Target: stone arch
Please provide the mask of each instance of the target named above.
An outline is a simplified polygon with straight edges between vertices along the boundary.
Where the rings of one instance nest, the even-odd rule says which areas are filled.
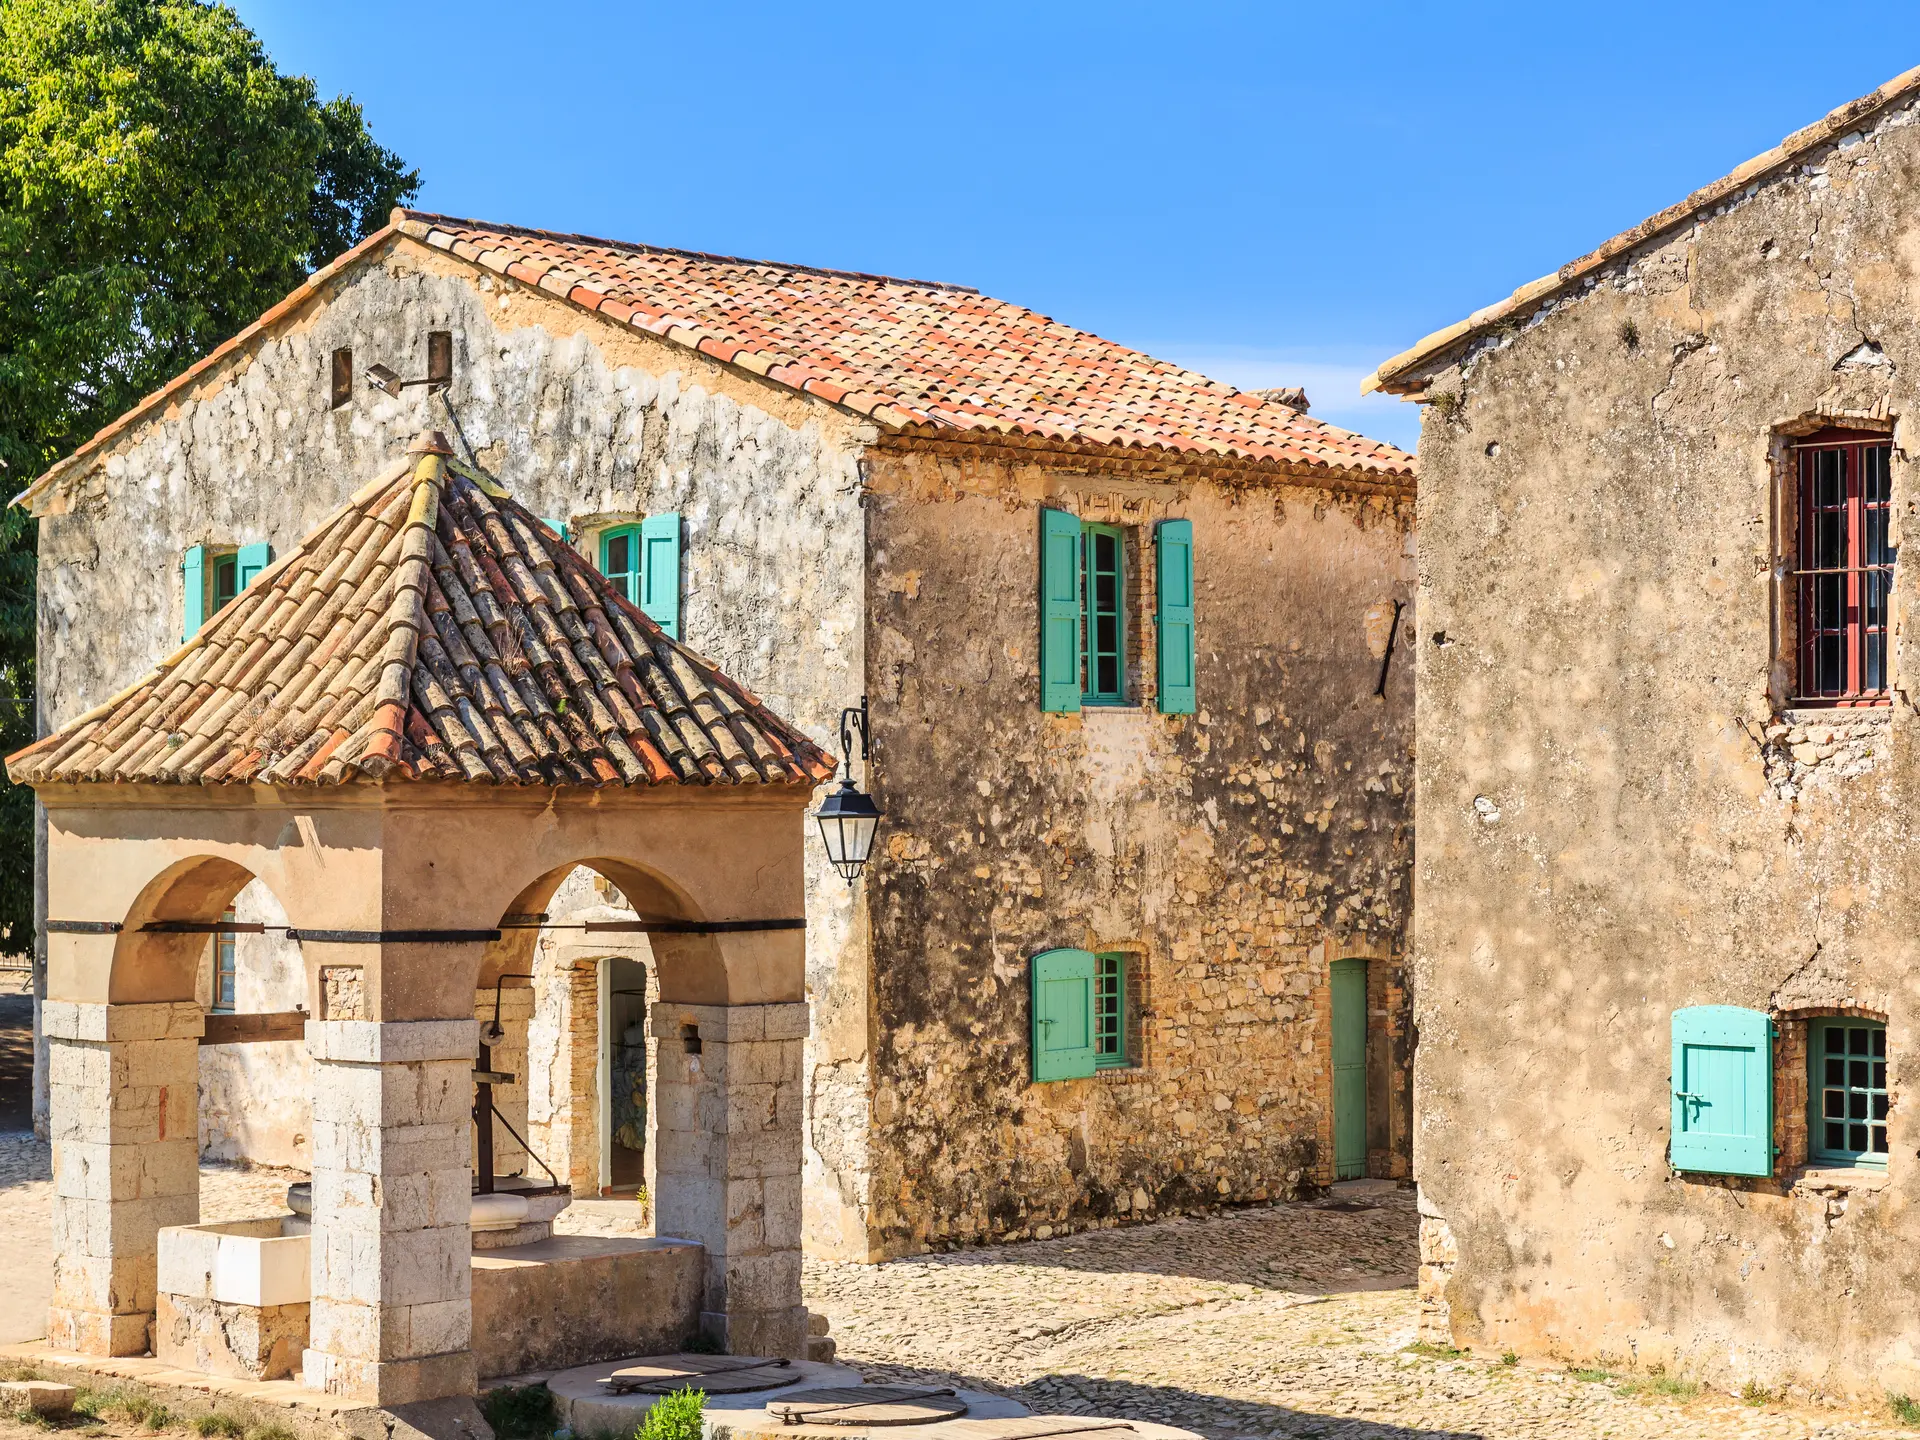
[[[147,1003],[165,1001],[196,1001],[196,979],[210,939],[205,931],[172,932],[146,928],[168,922],[207,924],[217,922],[244,888],[259,880],[285,911],[284,901],[257,874],[234,861],[217,855],[203,855],[175,861],[146,884],[130,906],[114,944],[107,990],[108,1003]]]

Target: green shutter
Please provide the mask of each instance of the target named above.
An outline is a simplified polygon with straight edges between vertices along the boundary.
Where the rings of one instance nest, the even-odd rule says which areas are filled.
[[[646,517],[641,527],[642,580],[640,608],[660,625],[671,638],[680,639],[681,545],[681,516],[677,513]]]
[[[1773,1169],[1771,1024],[1764,1013],[1728,1006],[1701,1006],[1677,1010],[1672,1015],[1671,1162],[1675,1170],[1709,1174],[1769,1176]]]
[[[556,517],[542,517],[545,524],[564,542],[570,543],[570,537],[566,520]]]
[[[1031,961],[1033,1036],[1033,1079],[1037,1082],[1092,1076],[1096,1070],[1095,991],[1097,960],[1091,952],[1076,949],[1055,949],[1036,954]]]
[[[271,563],[272,551],[269,542],[261,542],[241,547],[237,551],[236,593],[243,590]]]
[[[190,639],[204,623],[206,616],[206,600],[205,547],[200,544],[187,548],[182,564],[185,604],[182,640]]]
[[[1080,561],[1081,524],[1077,517],[1060,511],[1041,509],[1040,638],[1041,709],[1050,713],[1073,713],[1081,710],[1080,637],[1081,615]]]
[[[1157,571],[1156,637],[1158,656],[1158,709],[1163,714],[1193,714],[1196,709],[1193,543],[1192,521],[1183,519],[1161,521],[1156,529]]]

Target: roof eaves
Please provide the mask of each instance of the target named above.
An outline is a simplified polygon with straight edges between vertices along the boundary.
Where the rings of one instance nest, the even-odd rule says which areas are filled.
[[[1920,91],[1920,67],[1913,67],[1869,93],[1839,107],[1817,121],[1787,136],[1779,145],[1748,160],[1734,170],[1551,273],[1515,290],[1511,295],[1423,338],[1415,345],[1383,362],[1361,385],[1362,395],[1380,390],[1404,395],[1421,389],[1423,382],[1414,374],[1472,338],[1568,289],[1627,251],[1685,223],[1750,184],[1843,135],[1869,117]]]
[[[30,506],[51,484],[91,458],[191,386],[226,359],[245,349],[254,339],[315,297],[324,284],[355,264],[395,232],[396,227],[390,222],[309,275],[295,290],[240,331],[104,427],[69,454],[53,464],[10,501],[12,505]]]

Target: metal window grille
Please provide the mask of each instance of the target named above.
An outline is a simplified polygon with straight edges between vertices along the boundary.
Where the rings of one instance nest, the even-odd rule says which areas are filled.
[[[222,932],[214,937],[213,1013],[232,1013],[235,1008],[236,978],[237,971],[235,946],[236,938],[232,932]],[[221,917],[223,922],[233,922],[236,918],[235,912],[228,908]]]
[[[1125,642],[1124,585],[1124,533],[1117,527],[1087,524],[1082,529],[1081,557],[1082,579],[1082,685],[1084,702],[1120,704],[1124,699]]]
[[[1097,957],[1095,993],[1095,1064],[1098,1069],[1129,1065],[1132,1061],[1127,1040],[1128,978],[1127,957],[1123,954],[1102,954]]]
[[[1888,616],[1896,551],[1890,542],[1890,444],[1885,436],[1828,430],[1797,446],[1799,504],[1795,579],[1798,632],[1797,700],[1819,704],[1869,705],[1888,704]]]
[[[1888,1153],[1887,1122],[1890,1104],[1886,1031],[1882,1023],[1848,1018],[1812,1022],[1808,1057],[1811,1071],[1809,1130],[1811,1158],[1820,1162],[1857,1166],[1884,1167]]]

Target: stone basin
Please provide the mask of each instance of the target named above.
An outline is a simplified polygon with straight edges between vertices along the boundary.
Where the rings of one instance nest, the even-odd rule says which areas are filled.
[[[310,1237],[303,1231],[289,1228],[294,1216],[161,1228],[157,1242],[157,1289],[162,1293],[258,1307],[304,1304],[310,1299]]]

